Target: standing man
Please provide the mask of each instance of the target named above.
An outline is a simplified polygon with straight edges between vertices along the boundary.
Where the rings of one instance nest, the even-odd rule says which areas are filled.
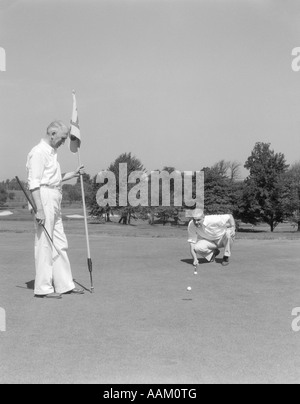
[[[193,218],[189,224],[188,229],[188,241],[190,244],[190,249],[194,266],[198,266],[198,259],[197,254],[199,254],[209,262],[214,262],[216,257],[220,254],[219,248],[225,248],[222,264],[224,266],[229,265],[229,258],[231,255],[231,250],[235,236],[235,220],[231,214],[223,215],[215,215],[205,216],[203,210],[199,209],[195,209],[192,216]]]
[[[68,293],[79,294],[84,294],[83,289],[77,289],[74,284],[70,264],[67,253],[68,243],[64,231],[61,212],[62,188],[62,182],[78,177],[84,173],[83,166],[78,168],[76,171],[66,174],[62,177],[60,166],[57,160],[57,149],[64,144],[69,135],[69,129],[62,121],[54,121],[48,126],[46,135],[37,146],[32,149],[27,158],[28,185],[37,209],[35,227],[36,227],[35,246],[35,265],[36,269],[35,288],[34,292],[36,297],[43,297],[60,299],[62,294]],[[55,249],[53,247],[42,226],[43,224],[52,238]],[[56,248],[60,253],[59,255],[55,250]]]

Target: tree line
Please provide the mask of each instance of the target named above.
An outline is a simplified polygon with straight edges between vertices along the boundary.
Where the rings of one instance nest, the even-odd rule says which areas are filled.
[[[237,162],[220,161],[211,167],[203,167],[198,170],[204,172],[204,197],[206,214],[219,214],[232,213],[236,220],[254,225],[261,223],[268,223],[272,232],[281,223],[288,221],[294,224],[300,232],[300,162],[291,166],[287,164],[284,154],[275,152],[269,143],[257,142],[254,147],[244,166],[249,172],[248,178],[240,180],[240,172],[241,164]],[[129,225],[132,217],[148,219],[150,223],[154,223],[155,218],[165,223],[170,220],[178,222],[181,212],[190,207],[184,206],[178,207],[171,202],[170,206],[143,207],[139,206],[135,207],[131,206],[124,207],[120,206],[114,207],[108,206],[99,206],[97,202],[97,193],[100,187],[106,185],[97,183],[95,176],[90,183],[90,193],[87,201],[90,208],[90,213],[94,216],[101,217],[105,216],[108,221],[112,212],[117,212],[121,217],[120,221]],[[120,191],[118,187],[119,163],[127,163],[128,169],[128,176],[134,171],[146,171],[140,160],[129,153],[122,153],[107,169],[115,174],[116,180],[116,193],[118,197]],[[175,172],[175,167],[164,167],[162,171]],[[171,179],[170,189],[172,201],[172,191],[174,197],[174,183]],[[128,194],[133,186],[132,184],[128,189]]]
[[[300,232],[300,162],[288,166],[284,154],[275,152],[269,143],[257,142],[243,166],[249,171],[247,178],[242,180],[240,174],[241,163],[222,160],[210,167],[199,167],[199,171],[204,171],[204,201],[206,214],[219,214],[232,213],[236,220],[254,225],[261,223],[268,223],[272,232],[281,223],[288,221],[294,225]],[[159,195],[159,206],[140,206],[122,206],[119,202],[120,193],[119,184],[119,163],[127,163],[127,180],[134,171],[147,172],[141,161],[130,153],[123,153],[113,161],[105,171],[112,172],[116,179],[116,206],[99,206],[97,199],[97,193],[106,183],[97,183],[97,174],[93,177],[87,174],[83,175],[86,201],[90,215],[109,222],[113,213],[120,216],[120,223],[130,224],[133,218],[148,220],[151,225],[158,221],[166,224],[169,220],[178,224],[184,211],[195,207],[182,205],[177,207],[174,203],[174,180],[170,179],[170,206],[163,206],[162,186],[160,182]],[[82,197],[81,192],[80,179],[75,185],[63,184],[63,199],[70,203],[80,203]],[[13,200],[13,191],[19,189],[15,180],[0,182],[0,206],[6,203],[9,198]],[[171,174],[176,171],[175,167],[164,167],[157,172],[165,171]],[[129,194],[135,184],[128,184],[127,194]],[[192,181],[194,197],[196,187],[194,175]],[[151,181],[150,177],[147,185],[151,188]]]

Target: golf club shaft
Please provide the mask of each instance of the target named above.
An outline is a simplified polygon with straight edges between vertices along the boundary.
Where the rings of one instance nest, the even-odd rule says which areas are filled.
[[[16,179],[27,200],[30,205],[32,208],[35,214],[37,213],[37,209],[35,205],[34,201],[31,200],[21,182],[18,177],[17,175],[16,178]],[[42,226],[44,230],[52,245],[58,254],[59,256],[60,254],[60,252],[56,247],[54,243],[52,238],[46,228],[44,224]]]

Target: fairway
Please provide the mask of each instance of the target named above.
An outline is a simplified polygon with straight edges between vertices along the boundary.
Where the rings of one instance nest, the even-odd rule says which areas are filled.
[[[34,299],[32,287],[34,278],[33,235],[31,222],[1,222],[0,242],[1,260],[0,306],[6,310],[6,332],[0,332],[0,383],[269,383],[298,383],[300,379],[300,334],[292,331],[292,309],[300,306],[300,292],[299,273],[300,261],[299,240],[280,240],[238,239],[235,245],[231,265],[225,269],[218,263],[200,265],[197,276],[193,274],[186,234],[183,230],[144,227],[140,233],[135,226],[91,226],[91,244],[95,293],[82,296],[65,296],[59,301]],[[77,282],[88,288],[89,280],[82,222],[66,222],[73,274]],[[187,291],[189,285],[193,290]]]

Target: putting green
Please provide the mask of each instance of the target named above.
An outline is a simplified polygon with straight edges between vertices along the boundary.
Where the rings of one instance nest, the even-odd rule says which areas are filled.
[[[0,383],[298,383],[300,379],[300,334],[292,331],[292,309],[300,306],[300,286],[299,277],[300,255],[298,240],[237,240],[230,266],[225,269],[218,263],[200,265],[195,276],[184,231],[150,230],[145,227],[143,231],[123,225],[110,227],[92,226],[90,239],[93,263],[95,293],[82,296],[64,296],[62,300],[34,299],[32,287],[34,278],[33,235],[31,223],[18,226],[20,233],[16,233],[17,224],[0,233],[1,262],[0,267],[0,306],[6,310],[7,332],[0,332]],[[71,222],[66,226],[70,247],[69,253],[75,279],[85,287],[89,287],[84,235],[81,222]]]

